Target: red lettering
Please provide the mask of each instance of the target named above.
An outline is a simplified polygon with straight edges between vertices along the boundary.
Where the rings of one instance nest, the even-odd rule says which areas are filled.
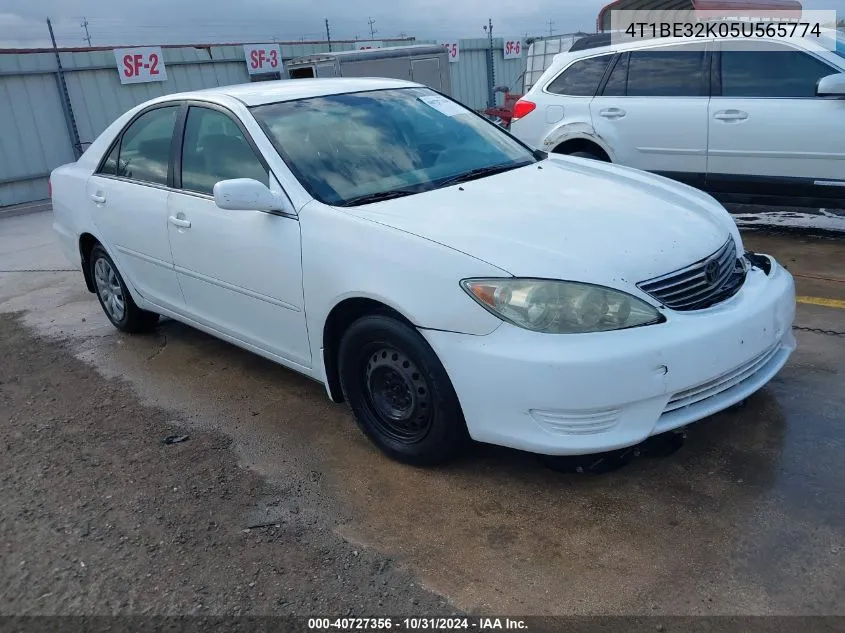
[[[150,75],[159,75],[159,71],[157,69],[159,59],[156,53],[151,53],[150,56]]]
[[[270,66],[275,69],[278,65],[278,54],[277,50],[273,49],[271,49],[269,57],[270,61]]]
[[[140,54],[135,54],[133,57],[133,64],[134,70],[133,74],[137,77],[140,73],[140,70],[143,66],[143,56]]]
[[[265,57],[265,52],[263,49],[259,49],[258,53],[259,63],[259,68],[263,68],[264,63],[266,56]]]
[[[128,78],[133,76],[133,68],[131,62],[132,60],[132,56],[127,54],[123,57],[123,61],[124,67],[123,72],[124,76]]]
[[[251,68],[255,69],[259,68],[258,54],[258,50],[253,50],[250,55],[251,59],[251,63],[250,64]]]

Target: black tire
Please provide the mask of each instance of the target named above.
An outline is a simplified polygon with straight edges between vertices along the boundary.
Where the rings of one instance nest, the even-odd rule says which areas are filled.
[[[394,460],[418,466],[442,463],[456,456],[465,444],[468,434],[456,394],[445,370],[434,352],[416,330],[395,318],[381,314],[361,317],[351,325],[341,340],[338,361],[342,390],[359,427],[379,449]]]
[[[567,155],[575,157],[583,158],[605,162],[603,158],[596,154],[590,152],[582,151],[576,151],[578,152],[573,152]]]
[[[95,288],[95,293],[106,316],[118,330],[128,333],[140,333],[152,331],[156,326],[160,318],[158,314],[140,309],[133,300],[114,262],[102,246],[97,243],[92,250],[89,258],[90,272]],[[116,308],[122,304],[122,311]]]

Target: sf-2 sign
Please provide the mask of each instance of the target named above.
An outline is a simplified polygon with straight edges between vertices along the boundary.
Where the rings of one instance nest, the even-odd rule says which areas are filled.
[[[280,48],[278,44],[243,44],[248,73],[251,75],[267,73],[278,72],[282,70],[282,61]]]
[[[512,59],[521,58],[522,54],[522,48],[523,48],[521,40],[517,39],[507,39],[504,41],[503,52],[504,59]]]
[[[122,84],[132,84],[167,80],[167,76],[161,48],[162,47],[146,47],[114,49],[114,53],[117,65],[118,73]]]
[[[440,43],[446,50],[448,54],[449,62],[451,63],[455,63],[459,62],[459,58],[460,50],[458,41],[445,42],[445,41]]]

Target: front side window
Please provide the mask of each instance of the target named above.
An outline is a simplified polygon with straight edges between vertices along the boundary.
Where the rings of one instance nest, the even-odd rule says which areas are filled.
[[[426,88],[405,88],[324,96],[252,107],[253,114],[285,161],[311,195],[325,204],[351,205],[426,191],[534,163],[536,159],[530,150],[497,127],[466,108]]]
[[[612,55],[605,55],[577,61],[565,70],[547,87],[547,91],[552,93],[569,96],[594,96],[597,90]]]
[[[141,115],[124,131],[120,140],[114,147],[104,162],[99,173],[121,177],[139,181],[163,185],[167,184],[168,170],[172,137],[179,106],[175,105],[153,109]]]
[[[703,79],[704,65],[704,51],[698,49],[675,46],[631,52],[629,56],[626,91],[626,96],[676,97],[681,96],[686,97],[705,96]]]
[[[752,43],[732,43],[729,50],[721,51],[721,73],[722,97],[775,98],[798,98],[815,97],[817,84],[820,78],[836,73],[828,65],[808,54],[780,44],[768,43],[764,50]]]
[[[181,171],[182,189],[212,195],[214,185],[221,180],[240,178],[251,178],[269,186],[269,178],[268,171],[258,158],[238,125],[227,115],[219,111],[201,107],[191,106],[188,111],[183,142]]]

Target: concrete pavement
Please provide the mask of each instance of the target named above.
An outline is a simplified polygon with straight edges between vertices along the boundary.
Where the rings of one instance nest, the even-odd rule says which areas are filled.
[[[61,257],[50,231],[50,213],[0,219],[0,271],[44,269],[40,272],[0,272],[0,312],[25,311],[25,322],[40,336],[63,341],[104,377],[121,377],[149,404],[169,411],[190,427],[217,429],[229,436],[240,464],[282,488],[319,476],[320,502],[306,510],[329,517],[346,540],[395,557],[427,586],[461,608],[524,614],[845,614],[845,473],[841,467],[845,438],[845,394],[842,389],[845,366],[845,337],[798,330],[799,348],[786,368],[741,410],[724,413],[691,427],[685,447],[669,458],[640,460],[617,472],[599,477],[558,474],[546,469],[532,456],[494,447],[476,446],[462,461],[445,469],[421,470],[396,464],[381,456],[358,431],[345,407],[329,403],[321,386],[262,359],[175,322],[164,322],[153,336],[128,337],[113,330],[77,271]],[[748,247],[775,254],[796,276],[799,296],[845,300],[845,251],[842,240],[754,234],[746,234]],[[796,322],[799,327],[845,332],[845,309],[800,303]],[[274,510],[255,501],[254,514],[272,518]]]

